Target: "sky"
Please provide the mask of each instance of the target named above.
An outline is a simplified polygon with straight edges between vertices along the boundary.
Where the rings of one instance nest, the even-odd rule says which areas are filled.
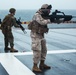
[[[0,0],[0,9],[2,10],[3,8],[3,10],[12,8],[21,9],[38,9],[44,4],[51,4],[52,5],[52,9],[75,9],[76,11],[76,0]]]

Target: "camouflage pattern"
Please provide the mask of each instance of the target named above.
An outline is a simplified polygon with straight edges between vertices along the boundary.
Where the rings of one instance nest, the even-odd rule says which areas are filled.
[[[31,31],[31,34],[30,34],[32,41],[32,45],[33,55],[33,59],[34,63],[37,63],[35,64],[39,63],[40,60],[45,60],[47,51],[46,45],[46,41],[44,37],[44,33],[38,33]],[[44,25],[45,27],[49,22],[50,24],[50,20],[48,19],[46,20],[42,18],[41,13],[43,13],[39,10],[40,11],[36,11],[38,12],[34,15],[32,20],[36,20],[40,25]]]
[[[9,43],[12,48],[14,45],[13,41],[14,43],[14,38],[12,32],[12,26],[15,25],[13,26],[18,26],[16,23],[16,21],[14,17],[15,16],[13,16],[10,14],[8,14],[8,16],[7,14],[3,20],[3,21],[1,25],[2,32],[4,36],[5,43],[5,47],[9,46],[8,45]]]
[[[28,29],[29,29],[33,32],[42,34],[43,33],[47,33],[49,29],[48,29],[47,25],[42,25],[37,22],[37,21],[34,20],[28,24]]]

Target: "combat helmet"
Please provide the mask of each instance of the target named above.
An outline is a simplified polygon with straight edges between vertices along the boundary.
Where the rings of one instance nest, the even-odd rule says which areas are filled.
[[[52,7],[52,5],[44,4],[41,6],[41,9],[51,9]]]
[[[17,10],[14,8],[10,8],[9,11],[11,13],[13,13]]]

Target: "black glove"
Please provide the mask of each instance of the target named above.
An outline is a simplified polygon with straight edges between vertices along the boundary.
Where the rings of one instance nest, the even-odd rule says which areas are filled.
[[[0,25],[2,23],[0,18]]]
[[[20,19],[16,20],[16,22],[18,25],[21,24],[20,20],[18,20]]]

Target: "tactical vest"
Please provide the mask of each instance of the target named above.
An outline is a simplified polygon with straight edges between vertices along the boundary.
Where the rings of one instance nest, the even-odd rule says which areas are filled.
[[[47,25],[42,25],[38,23],[38,22],[34,20],[35,21],[33,21],[29,24],[28,25],[28,30],[29,28],[32,32],[41,33],[47,33],[49,29],[48,29]]]

